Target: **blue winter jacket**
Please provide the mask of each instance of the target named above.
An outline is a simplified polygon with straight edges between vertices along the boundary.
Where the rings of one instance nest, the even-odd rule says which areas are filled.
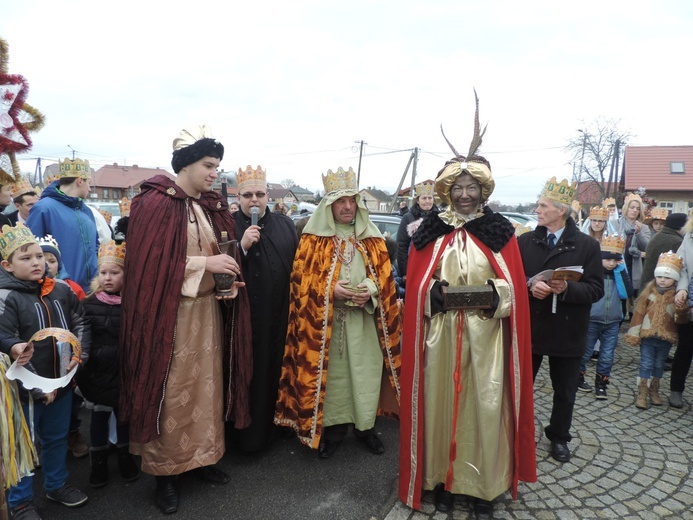
[[[633,287],[625,265],[621,263],[616,266],[613,270],[604,269],[604,296],[597,302],[592,305],[590,316],[590,320],[598,323],[607,324],[615,322],[619,322],[623,319],[622,304],[621,300],[624,300],[633,295]]]
[[[98,236],[94,216],[82,199],[68,196],[57,189],[58,185],[57,181],[47,187],[42,193],[41,198],[32,208],[27,221],[27,225],[36,236],[40,238],[48,234],[52,235],[58,242],[64,266],[70,278],[75,281],[87,292],[91,281],[97,274]]]

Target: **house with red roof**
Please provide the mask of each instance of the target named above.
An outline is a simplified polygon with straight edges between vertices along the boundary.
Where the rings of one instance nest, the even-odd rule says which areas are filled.
[[[657,206],[665,208],[671,212],[688,213],[689,209],[693,207],[693,146],[627,146],[625,149],[621,183],[625,192],[632,192],[645,187],[647,197],[657,201]]]
[[[158,168],[146,168],[136,165],[120,165],[116,162],[111,165],[106,165],[93,172],[92,177],[92,190],[89,198],[104,202],[113,201],[117,201],[124,197],[130,199],[140,191],[140,187],[143,182],[157,175],[162,174],[175,181],[175,176],[164,169]]]

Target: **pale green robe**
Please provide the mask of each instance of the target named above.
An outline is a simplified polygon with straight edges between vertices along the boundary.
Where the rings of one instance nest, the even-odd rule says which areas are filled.
[[[329,345],[328,378],[326,386],[323,413],[323,427],[353,423],[358,430],[367,430],[374,427],[378,405],[383,369],[383,359],[374,316],[374,312],[377,305],[377,289],[375,283],[366,277],[366,267],[362,255],[357,251],[350,265],[342,265],[340,269],[340,280],[348,280],[352,286],[364,282],[370,290],[371,299],[363,308],[345,306],[343,301],[335,301],[334,305],[331,340]],[[353,236],[355,226],[335,223],[337,237],[347,237]]]

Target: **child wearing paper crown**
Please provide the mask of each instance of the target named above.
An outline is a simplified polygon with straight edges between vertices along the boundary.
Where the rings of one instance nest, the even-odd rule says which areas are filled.
[[[633,295],[633,287],[622,259],[622,253],[625,243],[625,239],[619,235],[605,236],[600,245],[602,262],[604,270],[604,296],[591,306],[590,319],[586,340],[586,349],[581,361],[578,389],[589,393],[592,389],[585,381],[586,366],[593,353],[597,340],[601,341],[595,379],[595,393],[596,399],[607,399],[607,389],[614,360],[614,353],[617,345],[620,325],[623,319],[622,302]]]
[[[118,419],[119,381],[120,381],[118,359],[121,316],[121,299],[120,292],[123,285],[124,263],[126,247],[125,242],[118,245],[113,240],[100,247],[98,258],[98,274],[91,284],[92,293],[83,301],[86,317],[91,329],[92,343],[90,363],[79,373],[77,379],[80,390],[92,408],[90,433],[91,447],[90,453],[91,463],[90,485],[95,488],[105,486],[108,480],[109,420],[112,412]],[[117,446],[118,464],[122,478],[127,482],[135,481],[141,473],[129,450],[128,425],[117,424]]]
[[[42,238],[36,238],[44,253],[44,257],[47,267],[47,273],[50,277],[64,280],[70,286],[77,296],[80,301],[84,299],[86,295],[84,291],[78,283],[70,279],[68,274],[65,269],[62,259],[58,243],[51,235],[47,235]]]
[[[678,331],[675,322],[675,307],[674,298],[683,260],[676,253],[670,252],[660,254],[654,274],[656,278],[647,284],[636,301],[633,317],[628,331],[623,340],[631,346],[640,345],[641,355],[638,382],[638,394],[635,407],[648,409],[648,398],[652,405],[662,405],[663,401],[659,394],[660,381],[663,374],[665,361],[672,346],[678,340]]]
[[[46,277],[44,254],[29,228],[21,224],[14,227],[4,226],[0,233],[0,254],[2,258],[0,276],[0,350],[39,376],[46,378],[59,378],[62,368],[60,346],[53,336],[37,342],[29,342],[38,331],[50,327],[69,330],[82,346],[82,358],[73,356],[67,367],[67,371],[88,358],[90,339],[89,329],[85,326],[83,309],[75,294],[64,282]],[[25,417],[35,437],[41,439],[44,485],[47,498],[70,507],[79,506],[88,500],[86,494],[66,483],[68,475],[66,464],[67,441],[73,392],[73,382],[47,394],[32,389],[31,396],[20,384],[20,396]],[[33,504],[33,476],[25,476],[9,490],[8,503],[13,518],[21,516],[32,518],[38,517]]]

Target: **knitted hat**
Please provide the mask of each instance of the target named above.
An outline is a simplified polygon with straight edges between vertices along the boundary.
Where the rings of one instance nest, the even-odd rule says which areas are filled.
[[[664,226],[671,229],[678,231],[684,227],[688,219],[687,215],[684,213],[672,213],[666,217]]]

